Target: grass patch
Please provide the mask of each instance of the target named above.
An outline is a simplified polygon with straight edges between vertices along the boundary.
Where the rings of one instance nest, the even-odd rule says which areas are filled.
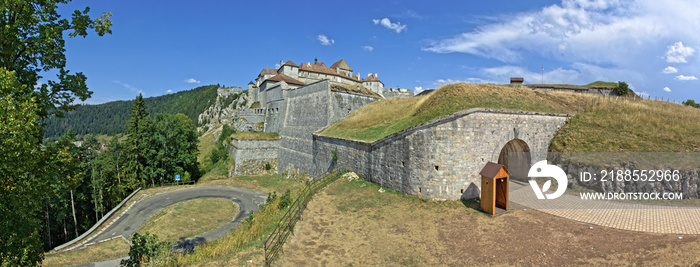
[[[313,266],[317,265],[340,266],[480,266],[484,265],[507,266],[534,265],[663,265],[671,262],[678,265],[692,265],[698,262],[697,251],[700,247],[700,240],[697,236],[685,235],[680,239],[675,235],[651,234],[593,226],[565,219],[530,209],[525,210],[513,209],[507,213],[494,217],[477,210],[480,204],[473,201],[431,201],[425,202],[409,197],[399,197],[388,191],[379,194],[378,187],[371,187],[364,182],[341,179],[331,184],[310,202],[301,222],[284,247],[284,253],[275,264],[281,266]],[[382,206],[365,207],[354,211],[339,211],[338,204],[355,198],[375,202],[382,202]]]
[[[586,85],[561,84],[527,84],[526,86],[533,88],[538,87],[544,87],[565,88],[583,89],[594,88],[606,88],[611,89],[615,88],[618,84],[619,83],[615,82],[595,81]]]
[[[505,109],[544,112],[559,113],[573,113],[577,111],[580,102],[591,97],[587,95],[537,91],[529,88],[520,88],[508,86],[491,84],[471,84],[462,83],[446,85],[427,95],[409,98],[385,99],[374,102],[355,112],[321,132],[323,135],[367,141],[372,142],[399,131],[459,111],[477,107],[484,108]]]
[[[226,158],[216,163],[207,165],[208,172],[203,175],[197,182],[202,182],[214,180],[227,178],[229,171],[230,167],[233,167],[234,162],[232,158]]]
[[[239,213],[239,207],[229,199],[211,198],[204,198],[187,201],[172,205],[158,212],[150,217],[139,229],[136,233],[143,234],[147,232],[157,235],[160,241],[170,243],[182,239],[190,238],[195,236],[215,229],[226,224]]]
[[[284,214],[289,208],[280,208],[280,202],[284,197],[276,197],[261,207],[259,211],[253,214],[225,236],[214,242],[197,247],[192,254],[184,255],[172,255],[162,254],[152,262],[168,262],[178,265],[249,265],[251,260],[253,265],[259,265],[264,263],[264,243]],[[284,188],[290,189],[292,200],[296,199],[303,188],[304,183],[293,182],[291,187],[289,180],[294,181],[290,179],[282,179],[280,175],[237,177],[235,181],[255,182],[267,189],[266,191],[274,190],[279,192]],[[325,179],[332,179],[331,176]]]
[[[230,137],[234,139],[243,140],[279,140],[280,138],[278,133],[260,132],[239,132],[232,134]]]
[[[604,88],[614,88],[619,84],[616,82],[611,82],[599,81],[595,81],[584,86],[591,88],[589,87]]]
[[[60,253],[47,254],[41,266],[68,266],[84,264],[92,262],[99,262],[108,259],[114,259],[128,256],[130,246],[123,238],[116,238],[111,240],[87,246],[86,248]]]
[[[266,193],[271,193],[276,192],[278,195],[284,192],[288,189],[292,189],[301,185],[303,181],[308,180],[308,177],[304,175],[292,175],[286,176],[278,174],[266,174],[268,175],[250,176],[243,176],[228,178],[224,176],[217,179],[215,176],[205,176],[209,179],[199,183],[199,185],[232,186],[250,188]]]
[[[208,131],[202,135],[199,139],[198,145],[199,151],[198,157],[197,159],[200,165],[205,165],[205,162],[208,163],[208,158],[212,151],[217,148],[217,140],[215,137],[215,132],[221,132],[222,126],[219,126],[214,129]]]
[[[614,100],[614,98],[597,98],[597,100],[571,119],[568,123],[558,130],[550,146],[550,151],[565,152],[695,152],[700,151],[700,120],[700,110],[690,107],[668,102],[648,100]]]
[[[550,151],[561,152],[695,152],[700,151],[700,124],[694,122],[700,121],[700,110],[690,107],[668,102],[563,92],[545,92],[531,89],[489,84],[468,84],[463,83],[446,85],[427,95],[410,98],[387,99],[374,102],[355,112],[321,132],[322,135],[372,142],[407,128],[463,110],[476,107],[570,114],[577,114],[568,123],[558,130],[550,146]],[[613,84],[605,82],[596,82],[586,86],[602,86]]]
[[[349,93],[365,95],[374,97],[379,98],[382,96],[370,90],[363,86],[339,84],[332,83],[331,86],[331,90],[334,91],[346,92]]]

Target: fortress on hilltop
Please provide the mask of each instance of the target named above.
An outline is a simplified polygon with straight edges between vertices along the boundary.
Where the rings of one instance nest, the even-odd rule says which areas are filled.
[[[350,88],[354,86],[356,91],[363,91],[368,90],[384,98],[395,97],[409,97],[413,96],[413,91],[408,89],[398,88],[385,88],[383,83],[378,77],[378,73],[368,73],[367,77],[362,78],[360,73],[354,74],[353,70],[343,58],[327,67],[324,62],[319,62],[316,58],[313,64],[310,62],[298,65],[291,61],[285,62],[281,60],[277,69],[271,68],[263,68],[256,78],[248,84],[248,91],[249,97],[252,101],[260,103],[264,109],[269,99],[269,95],[275,94],[274,90],[284,90],[295,89],[321,81],[327,81],[334,85]]]

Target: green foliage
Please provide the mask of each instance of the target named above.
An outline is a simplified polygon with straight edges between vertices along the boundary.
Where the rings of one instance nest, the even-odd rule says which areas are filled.
[[[124,150],[125,159],[123,169],[127,191],[133,190],[138,187],[143,186],[174,182],[175,175],[182,175],[186,172],[190,173],[195,179],[199,177],[197,158],[198,149],[197,145],[198,135],[192,121],[183,114],[172,115],[166,114],[157,114],[154,121],[146,113],[143,99],[140,95],[134,102],[132,109],[132,114],[127,124],[129,131]]]
[[[16,71],[18,83],[28,85],[15,92],[15,96],[26,95],[33,97],[37,107],[36,111],[40,118],[47,118],[50,112],[59,115],[76,107],[72,102],[77,98],[84,101],[92,95],[86,84],[86,77],[80,72],[72,74],[66,69],[65,43],[64,36],[65,32],[70,37],[86,37],[88,29],[93,30],[100,36],[111,33],[111,13],[103,13],[99,18],[91,19],[88,15],[90,10],[87,6],[83,11],[75,10],[70,19],[61,18],[57,10],[60,4],[68,4],[69,0],[50,0],[46,1],[30,0],[9,0],[0,2],[0,41],[0,67],[10,71]],[[50,81],[46,84],[42,84],[38,89],[33,88],[41,77],[39,72],[57,71],[58,81]]]
[[[223,126],[222,129],[222,131],[219,137],[218,142],[218,143],[223,144],[224,142],[228,143],[230,138],[232,134],[236,133],[236,130],[228,126]]]
[[[628,84],[625,82],[619,81],[617,85],[614,89],[614,91],[618,94],[616,95],[624,96],[628,94],[630,90]]]
[[[165,244],[158,242],[158,237],[147,232],[142,235],[135,233],[132,238],[132,245],[129,252],[129,259],[123,260],[121,262],[121,266],[135,267],[139,266],[143,263],[148,262],[150,258],[157,255],[160,250],[165,248]]]
[[[333,150],[331,151],[332,153],[332,157],[333,161],[337,161],[338,159],[338,157],[337,150]]]
[[[268,162],[266,162],[265,165],[265,170],[271,170],[272,168],[271,164]]]
[[[211,151],[209,158],[211,162],[210,166],[214,165],[221,161],[226,159],[228,155],[228,147],[223,144],[228,143],[229,139],[232,134],[236,133],[235,129],[228,126],[223,126],[222,131],[218,139],[216,148]]]
[[[252,103],[250,108],[252,109],[256,108],[260,108],[261,104],[260,103],[256,101],[257,102],[254,102]]]
[[[229,106],[233,103],[233,101],[237,100],[240,96],[240,94],[232,94],[234,95],[229,95],[223,98],[222,101],[221,105],[224,109],[225,108]]]
[[[693,100],[691,99],[687,99],[689,100],[683,102],[682,104],[688,106],[698,108],[700,108],[700,103],[697,103]]]
[[[283,209],[289,207],[292,203],[293,199],[292,201],[291,193],[289,189],[287,189],[284,194],[280,197],[280,199],[278,207],[281,209]]]
[[[14,71],[7,71],[3,66],[0,70],[0,133],[0,196],[0,261],[3,266],[8,265],[27,266],[36,264],[43,259],[40,231],[41,223],[34,215],[41,211],[41,195],[44,190],[45,182],[39,175],[40,152],[39,148],[41,132],[38,113],[39,107],[35,102],[36,98],[25,95],[12,93],[25,90],[27,86],[20,84]]]
[[[82,135],[90,133],[95,135],[100,134],[115,135],[119,133],[123,133],[127,131],[125,122],[129,119],[130,109],[133,105],[133,100],[129,101],[117,101],[96,105],[81,105],[76,110],[66,113],[64,118],[60,118],[50,117],[44,120],[46,133],[44,135],[45,138],[55,138],[61,135],[67,129],[71,129],[75,134]],[[147,111],[151,114],[156,114],[160,113],[169,114],[175,114],[180,113],[184,114],[193,121],[197,122],[198,117],[216,98],[217,94],[215,85],[209,85],[196,88],[171,94],[155,97],[144,98],[144,103]]]

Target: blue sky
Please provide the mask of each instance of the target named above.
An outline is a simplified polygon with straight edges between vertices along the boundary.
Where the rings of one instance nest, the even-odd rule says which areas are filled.
[[[104,11],[113,13],[113,34],[103,37],[72,38],[66,41],[68,69],[83,72],[88,78],[88,85],[94,94],[86,103],[103,103],[108,101],[133,99],[141,91],[147,98],[210,84],[245,87],[264,68],[273,68],[282,60],[291,60],[298,64],[320,60],[329,65],[341,58],[364,77],[369,73],[378,73],[385,86],[422,90],[457,81],[506,83],[511,76],[525,77],[525,83],[555,83],[586,84],[597,80],[626,82],[639,93],[679,101],[690,99],[700,100],[700,2],[693,0],[659,0],[459,1],[267,1],[262,3],[255,1],[89,1],[77,0],[59,9],[66,15],[87,5],[95,17]],[[43,81],[54,77],[47,74]]]

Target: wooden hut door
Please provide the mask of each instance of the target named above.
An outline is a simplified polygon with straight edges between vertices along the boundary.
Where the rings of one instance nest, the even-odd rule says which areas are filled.
[[[502,178],[498,179],[494,179],[496,180],[495,188],[496,186],[496,191],[495,202],[496,206],[502,208],[507,209],[507,201],[508,203],[507,195],[508,191],[507,182],[507,178]]]

